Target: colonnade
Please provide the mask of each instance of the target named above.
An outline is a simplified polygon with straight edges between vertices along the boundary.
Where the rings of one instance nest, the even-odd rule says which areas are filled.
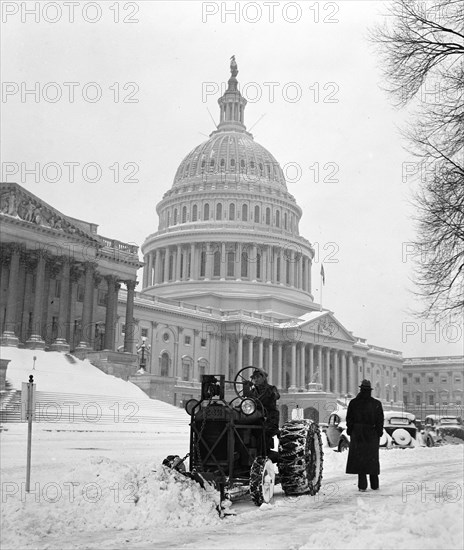
[[[237,336],[229,335],[224,338],[223,374],[232,379],[241,368],[248,366],[263,368],[269,375],[268,381],[281,389],[287,389],[291,391],[306,391],[310,383],[318,383],[322,385],[322,390],[340,395],[355,394],[359,391],[358,386],[364,374],[366,365],[366,358],[355,355],[352,351],[334,348],[330,346],[298,341],[274,341],[263,338],[250,338],[241,335]]]
[[[164,283],[197,280],[237,280],[242,279],[290,286],[311,293],[311,258],[292,248],[270,245],[260,245],[249,243],[205,242],[186,245],[176,245],[157,248],[145,255],[144,260],[145,264],[143,278],[143,288]]]
[[[102,348],[114,350],[117,315],[118,293],[122,282],[126,285],[127,291],[125,351],[133,352],[133,310],[136,281],[132,280],[121,281],[116,275],[101,273],[97,261],[78,261],[66,255],[53,255],[45,249],[31,248],[15,243],[9,243],[1,246],[1,288],[2,302],[0,306],[2,326],[2,341],[8,345],[17,345],[21,340],[30,348],[43,348],[46,344],[52,344],[52,349],[69,349],[70,345],[77,348],[94,348],[98,336],[97,323],[103,340],[100,344]]]

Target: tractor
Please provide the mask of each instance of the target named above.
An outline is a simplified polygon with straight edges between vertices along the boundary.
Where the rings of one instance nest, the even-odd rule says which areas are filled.
[[[271,502],[274,492],[274,485],[280,483],[286,495],[316,494],[321,487],[323,456],[320,427],[311,420],[290,420],[281,426],[277,437],[270,437],[266,427],[267,412],[253,391],[250,379],[252,367],[245,367],[238,372],[233,381],[226,381],[224,374],[202,375],[200,400],[192,399],[185,404],[185,409],[190,417],[190,451],[183,459],[176,455],[170,455],[162,463],[197,481],[203,486],[206,481],[220,492],[221,503],[225,500],[233,501],[248,493],[256,506]],[[226,385],[233,386],[235,396],[229,401],[225,399]],[[278,437],[278,451],[270,448]],[[188,456],[189,460],[188,472],[184,463]]]

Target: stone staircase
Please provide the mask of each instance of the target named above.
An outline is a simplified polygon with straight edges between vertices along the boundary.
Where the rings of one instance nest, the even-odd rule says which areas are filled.
[[[158,400],[116,396],[106,396],[86,394],[47,392],[36,391],[35,400],[35,422],[69,424],[85,424],[89,427],[108,426],[119,427],[124,430],[137,429],[138,425],[148,424],[165,432],[188,429],[189,417],[184,410]],[[0,423],[8,423],[25,421],[25,407],[22,414],[21,390],[11,390],[0,395]]]

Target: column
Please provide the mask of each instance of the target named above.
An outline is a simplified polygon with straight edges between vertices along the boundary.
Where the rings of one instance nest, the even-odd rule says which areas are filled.
[[[69,309],[68,309],[70,285],[70,259],[66,257],[62,257],[61,277],[61,281],[58,324],[58,332],[57,337],[51,348],[52,350],[57,351],[68,352],[70,348],[66,339],[66,328],[69,322],[68,315]]]
[[[2,337],[2,344],[8,346],[17,347],[19,341],[16,335],[15,325],[17,301],[18,301],[18,288],[20,264],[20,247],[12,245],[9,272],[6,312],[4,330]]]
[[[308,349],[309,357],[309,383],[313,382],[314,372],[314,346],[313,344],[309,344],[309,351]]]
[[[43,314],[43,305],[44,289],[46,260],[46,252],[39,250],[37,256],[37,262],[35,282],[35,287],[33,308],[31,337],[29,339],[26,343],[27,347],[31,349],[42,349],[45,347],[45,343],[42,337],[41,323]]]
[[[340,394],[340,388],[339,367],[339,355],[338,350],[333,350],[334,375],[333,380],[334,378],[334,391],[336,394]]]
[[[158,249],[150,254],[151,265],[151,269],[149,275],[149,281],[151,281],[151,285],[155,285],[159,283],[159,269],[161,262],[161,256]]]
[[[297,372],[296,367],[296,342],[292,342],[291,345],[291,381],[289,391],[295,391],[297,390],[296,381]]]
[[[170,261],[169,255],[170,257],[169,251],[169,247],[164,248],[164,277],[163,282],[166,283],[169,281],[169,259]]]
[[[277,387],[282,390],[282,377],[283,373],[282,356],[282,342],[277,342]]]
[[[195,260],[195,245],[191,243],[190,252],[190,263],[191,261],[190,268],[190,275],[189,280],[194,280],[195,278],[196,261]]]
[[[248,366],[253,366],[253,343],[254,343],[253,339],[249,337],[248,340]]]
[[[144,287],[149,286],[153,286],[154,282],[153,265],[154,257],[153,252],[150,252],[147,256],[147,260],[148,264],[145,267],[146,271],[147,269],[147,274],[145,284],[144,282]]]
[[[177,245],[176,258],[176,273],[175,277],[177,283],[181,280],[182,273],[181,272],[181,258],[182,250],[180,245]]]
[[[258,340],[258,367],[261,369],[263,369],[263,340],[264,339],[260,338]]]
[[[317,366],[319,376],[318,377],[318,381],[322,384],[322,388],[325,389],[325,379],[323,366],[322,361],[323,363],[322,354],[322,346],[319,345],[318,348],[317,352],[318,362],[318,368]]]
[[[257,248],[255,244],[254,243],[251,247],[251,254],[248,254],[248,259],[249,275],[250,281],[252,281],[256,282],[257,276]],[[248,247],[249,251],[250,247]]]
[[[227,256],[226,258],[226,247],[225,242],[222,242],[221,247],[221,253],[220,274],[220,278],[221,280],[225,280],[226,274]]]
[[[213,264],[212,260],[211,243],[209,242],[207,243],[206,244],[206,254],[205,275],[205,280],[211,280],[212,278],[212,264]]]
[[[330,369],[330,348],[325,348],[325,372],[324,376],[326,387],[326,391],[329,392],[331,391]]]
[[[356,395],[357,393],[357,386],[356,381],[357,383],[356,368],[356,363],[354,360],[353,354],[349,352],[348,360],[349,380],[349,390],[352,395]]]
[[[88,261],[85,265],[85,273],[84,275],[85,279],[83,311],[82,312],[82,337],[81,342],[79,342],[78,348],[90,348],[90,343],[91,339],[90,336],[93,330],[92,319],[93,292],[94,288],[94,271],[95,265]]]
[[[347,371],[346,356],[346,352],[341,352],[341,392],[343,396],[347,394]]]
[[[306,389],[306,385],[305,358],[305,347],[306,347],[305,343],[300,343],[300,380],[299,387],[303,389]]]
[[[117,281],[116,277],[111,275],[105,277],[108,286],[107,299],[106,313],[105,322],[105,343],[104,347],[108,350],[113,350],[114,345],[115,333],[114,316],[115,318],[116,292],[116,287]]]
[[[270,384],[274,383],[273,382],[273,342],[269,340],[268,345],[268,349],[267,362],[268,360],[267,370],[269,374],[269,378],[268,379]]]
[[[148,274],[149,270],[148,266],[149,260],[149,254],[145,254],[143,259],[145,266],[144,264],[143,273],[143,286],[144,288],[148,286]]]
[[[236,365],[237,372],[242,369],[242,365],[243,347],[243,335],[239,333],[238,337],[237,348],[237,367]]]
[[[299,254],[298,259],[298,288],[303,289],[303,264],[304,258],[302,254]]]
[[[229,376],[229,338],[226,334],[224,342],[224,354],[223,352],[224,358],[224,373],[226,377],[226,380]]]
[[[296,286],[295,285],[295,251],[291,249],[290,253],[290,257],[289,278],[289,285],[292,287]]]
[[[125,283],[127,290],[127,298],[126,309],[125,326],[124,347],[124,351],[130,353],[134,353],[134,341],[135,341],[133,312],[134,306],[134,302],[135,288],[138,283],[134,280],[126,280]]]
[[[242,251],[242,247],[241,243],[237,243],[237,247],[236,252],[237,253],[235,265],[235,279],[240,281],[241,277],[241,265],[242,257],[241,259]]]

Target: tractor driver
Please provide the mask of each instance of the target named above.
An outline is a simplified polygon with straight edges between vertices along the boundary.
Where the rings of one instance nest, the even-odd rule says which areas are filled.
[[[269,451],[272,447],[272,437],[279,434],[279,422],[280,414],[276,404],[280,396],[276,386],[269,384],[267,379],[268,375],[263,369],[257,368],[253,372],[251,376],[252,387],[251,388],[250,395],[258,399],[262,404],[265,410],[265,420],[264,425],[266,433],[266,446]]]

